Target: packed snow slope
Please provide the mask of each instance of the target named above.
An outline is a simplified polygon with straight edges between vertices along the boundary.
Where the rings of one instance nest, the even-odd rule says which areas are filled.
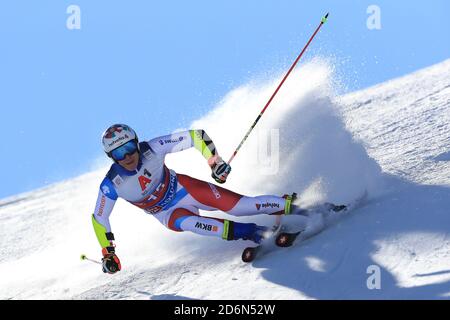
[[[188,233],[176,233],[166,229],[150,216],[120,200],[110,219],[124,270],[114,276],[104,275],[97,265],[79,260],[81,252],[99,260],[100,250],[90,222],[99,184],[107,168],[38,190],[0,201],[0,299],[448,299],[450,295],[450,115],[450,60],[395,80],[344,96],[336,95],[333,71],[330,64],[320,59],[315,59],[299,67],[290,77],[234,161],[233,170],[225,187],[250,195],[270,193],[281,194],[296,191],[304,207],[323,201],[345,203],[367,190],[370,198],[364,206],[301,245],[275,251],[251,264],[242,264],[240,256],[241,250],[250,243],[242,241],[226,242],[220,239],[207,238]],[[278,83],[280,74],[270,80],[257,79],[232,91],[206,116],[193,123],[191,128],[204,128],[215,142],[221,154],[228,158]],[[166,163],[178,172],[210,181],[209,170],[202,156],[193,149],[169,155]],[[367,284],[372,265],[380,269],[380,289],[369,290]],[[273,217],[236,218],[271,225]],[[222,213],[207,213],[216,216],[227,217]]]

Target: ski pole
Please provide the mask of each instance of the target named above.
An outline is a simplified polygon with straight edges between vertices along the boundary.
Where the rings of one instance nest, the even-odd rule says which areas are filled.
[[[250,128],[229,160],[227,164],[230,164],[252,131],[272,101],[291,72],[293,70],[300,59],[313,39],[316,35],[322,26],[328,19],[329,13],[328,13],[322,18],[321,22],[307,43],[286,74],[264,107]]]
[[[80,259],[84,261],[88,261],[96,264],[102,265],[103,264],[99,261],[92,259],[88,258],[85,254],[82,254],[80,258]]]

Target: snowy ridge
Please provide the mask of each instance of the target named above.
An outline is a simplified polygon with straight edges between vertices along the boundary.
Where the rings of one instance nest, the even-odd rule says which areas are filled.
[[[450,216],[447,209],[450,204],[450,118],[450,60],[401,78],[341,97],[335,97],[332,69],[324,60],[316,59],[297,68],[233,163],[233,172],[226,187],[247,194],[298,192],[305,206],[323,201],[346,202],[368,189],[371,198],[367,204],[330,228],[301,245],[269,254],[250,266],[240,262],[240,252],[247,244],[243,242],[228,242],[167,230],[150,216],[122,201],[117,202],[111,221],[117,241],[117,251],[123,265],[123,271],[113,277],[104,275],[97,266],[78,260],[81,252],[98,259],[100,252],[89,218],[94,206],[98,187],[106,168],[32,192],[0,201],[0,299],[355,299],[447,299],[450,295]],[[215,142],[221,154],[227,157],[237,145],[278,82],[260,80],[231,91],[211,112],[190,126],[205,129]],[[190,150],[168,156],[167,164],[177,171],[210,181],[208,168],[198,153]],[[269,132],[280,138],[279,163],[267,162],[258,153]],[[381,290],[367,289],[367,267],[377,265],[381,270]],[[271,217],[235,219],[270,224]]]
[[[449,104],[450,100],[450,59],[439,64],[405,77],[384,83],[367,90],[350,94],[342,98],[341,102],[345,107],[345,116],[349,130],[364,142],[369,154],[375,158],[385,171],[419,183],[434,184],[449,184],[450,178],[450,122]]]

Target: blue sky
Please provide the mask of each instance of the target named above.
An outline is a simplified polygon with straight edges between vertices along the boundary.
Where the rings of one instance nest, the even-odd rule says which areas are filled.
[[[186,126],[209,110],[230,90],[254,78],[285,70],[295,58],[325,12],[330,12],[329,22],[314,41],[306,55],[306,60],[318,54],[333,57],[337,63],[337,70],[350,91],[363,88],[416,70],[450,58],[450,22],[446,15],[450,8],[450,2],[444,0],[418,1],[363,0],[357,1],[240,0],[214,1],[90,1],[84,0],[60,1],[16,1],[3,2],[0,6],[0,31],[2,43],[0,57],[0,105],[4,131],[1,146],[2,183],[0,187],[0,198],[26,191],[89,171],[94,160],[102,155],[100,135],[109,124],[119,122],[128,123],[136,129],[142,138],[149,138]],[[67,7],[73,3],[81,8],[81,30],[70,30],[66,27]],[[381,11],[381,30],[369,30],[366,25],[368,5],[377,5]]]

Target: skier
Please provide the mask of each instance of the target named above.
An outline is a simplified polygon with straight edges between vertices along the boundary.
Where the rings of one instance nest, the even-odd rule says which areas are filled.
[[[252,197],[241,195],[211,183],[199,180],[183,174],[179,174],[167,168],[164,162],[166,154],[180,151],[194,147],[203,155],[212,171],[212,177],[220,184],[225,183],[232,168],[219,155],[214,144],[204,130],[190,130],[156,138],[149,141],[139,142],[135,131],[125,124],[114,124],[103,133],[102,141],[105,152],[114,162],[101,184],[92,221],[97,238],[102,248],[103,257],[102,262],[103,272],[113,274],[121,270],[121,263],[115,252],[114,236],[109,222],[109,217],[118,198],[122,198],[152,215],[168,228],[176,232],[190,231],[200,235],[219,237],[226,240],[244,239],[260,243],[270,228],[252,223],[241,223],[230,220],[213,218],[199,215],[199,210],[219,210],[234,216],[247,216],[260,214],[277,215],[287,215],[295,211],[300,214],[301,209],[292,204],[292,196],[286,194],[282,197],[271,195]]]

